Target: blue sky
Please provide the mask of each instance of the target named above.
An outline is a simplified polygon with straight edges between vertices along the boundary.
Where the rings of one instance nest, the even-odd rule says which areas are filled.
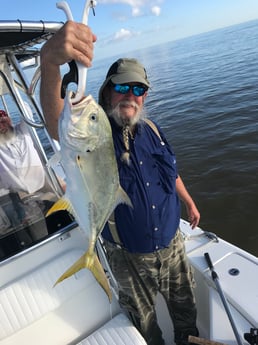
[[[158,44],[188,36],[255,19],[258,19],[258,0],[98,0],[95,10],[96,16],[91,13],[90,14],[88,23],[98,38],[96,45],[95,54],[96,58],[119,54],[145,47]],[[66,17],[62,11],[56,8],[56,0],[6,0],[0,11],[0,19],[8,20],[11,19],[64,21]],[[71,9],[75,20],[82,21],[82,13],[85,1],[83,0],[68,0]]]

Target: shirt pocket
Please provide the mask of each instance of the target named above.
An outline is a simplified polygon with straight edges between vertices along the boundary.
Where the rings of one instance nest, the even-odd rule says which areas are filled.
[[[167,151],[162,151],[164,152],[156,152],[152,154],[152,156],[155,161],[155,166],[157,167],[158,171],[159,180],[163,188],[166,193],[171,194],[175,193],[176,189],[176,185],[175,187],[177,175],[176,159],[174,155]]]

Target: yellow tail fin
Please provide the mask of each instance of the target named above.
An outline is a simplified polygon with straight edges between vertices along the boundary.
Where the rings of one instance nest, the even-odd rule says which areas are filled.
[[[112,295],[108,280],[105,273],[103,268],[95,252],[91,253],[88,251],[80,257],[67,271],[65,271],[63,275],[58,279],[54,285],[55,286],[62,281],[67,278],[71,276],[80,270],[84,268],[86,268],[90,270],[91,271],[98,282],[104,290],[108,297],[110,302],[111,302],[112,298]]]
[[[72,206],[69,200],[64,197],[62,197],[56,202],[54,204],[51,208],[47,211],[46,216],[48,216],[57,211],[64,210],[66,210],[72,214],[74,213],[73,210]]]

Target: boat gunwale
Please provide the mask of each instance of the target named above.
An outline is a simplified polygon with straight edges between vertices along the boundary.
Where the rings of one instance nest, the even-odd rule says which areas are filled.
[[[40,247],[45,245],[50,242],[56,240],[54,239],[60,238],[65,234],[77,228],[78,224],[74,221],[73,221],[59,230],[58,230],[53,233],[46,236],[45,238],[38,240],[38,242],[34,242],[33,245],[15,254],[13,254],[0,261],[0,269],[1,267],[2,266],[7,265],[16,260],[36,250]]]

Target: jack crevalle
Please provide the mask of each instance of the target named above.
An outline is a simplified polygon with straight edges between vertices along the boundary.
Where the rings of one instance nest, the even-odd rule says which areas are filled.
[[[66,94],[64,109],[59,120],[59,141],[61,149],[60,152],[61,156],[60,160],[65,172],[67,185],[64,197],[57,201],[48,212],[47,215],[61,209],[66,209],[73,214],[81,230],[85,231],[89,240],[88,248],[84,255],[77,261],[57,280],[56,284],[69,277],[78,271],[83,268],[89,268],[92,272],[99,283],[108,295],[109,300],[111,300],[111,292],[110,287],[102,266],[95,252],[95,245],[98,237],[108,219],[115,208],[120,203],[125,203],[131,206],[130,199],[120,185],[114,149],[111,129],[109,121],[104,111],[94,100],[91,95],[88,96],[76,104],[72,104],[71,94]]]

